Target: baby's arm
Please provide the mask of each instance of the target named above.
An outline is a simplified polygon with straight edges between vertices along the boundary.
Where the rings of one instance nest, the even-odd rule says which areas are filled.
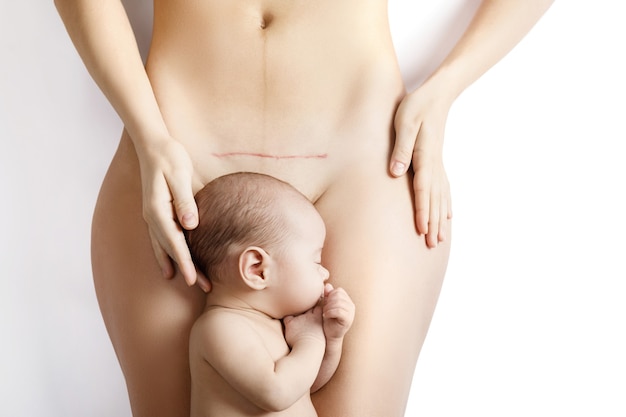
[[[354,319],[355,311],[355,306],[348,294],[341,288],[334,289],[331,284],[326,284],[323,308],[323,327],[326,339],[326,351],[317,377],[310,391],[315,392],[325,385],[334,374],[339,364],[341,357],[344,337],[351,326]]]
[[[300,326],[294,326],[287,339],[291,347],[291,351],[276,361],[266,347],[266,342],[247,319],[232,315],[206,323],[202,328],[201,342],[206,361],[238,392],[252,403],[266,411],[277,412],[288,408],[303,396],[308,394],[318,372],[325,350],[325,341],[322,326],[321,311],[317,311],[317,317],[311,312],[304,315]]]

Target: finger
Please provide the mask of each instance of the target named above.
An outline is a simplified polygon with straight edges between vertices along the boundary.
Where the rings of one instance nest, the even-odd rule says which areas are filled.
[[[429,232],[426,236],[426,239],[427,247],[433,249],[431,248],[436,248],[439,242],[438,239],[439,224],[433,224]]]
[[[181,226],[188,230],[194,229],[198,224],[198,209],[194,197],[190,179],[188,178],[174,177],[168,179],[168,184],[173,200],[174,211]]]
[[[451,198],[450,185],[444,171],[444,187],[441,196],[442,196],[441,201],[442,199],[440,210],[440,220],[439,235],[438,237],[440,242],[444,241],[447,239],[449,231],[450,221],[452,217]]]
[[[152,232],[159,245],[176,263],[187,284],[191,286],[196,283],[197,275],[195,265],[194,265],[182,230],[178,224],[174,219],[170,208],[170,215],[165,215],[160,210],[149,223]]]
[[[195,266],[193,262],[185,239],[182,231],[178,230],[178,235],[172,246],[173,256],[183,277],[188,285],[191,286],[195,284],[197,280],[197,274]]]
[[[447,236],[447,228],[449,219],[444,215],[440,215],[440,222],[439,224],[437,238],[438,242],[443,242],[446,240]]]
[[[143,211],[143,217],[148,226],[151,243],[155,257],[162,271],[164,277],[169,278],[173,278],[175,271],[174,266],[171,261],[169,248],[167,247],[168,243],[163,237],[162,233],[160,233],[163,221],[172,220],[168,219],[167,212],[171,212],[170,196],[167,192],[166,183],[162,177],[155,177],[147,189],[151,192],[144,192]],[[164,207],[166,214],[162,214]],[[162,192],[165,188],[165,193]]]
[[[332,307],[334,308],[330,308],[324,309],[323,316],[324,319],[335,319],[341,316],[341,311],[342,309],[338,307]]]
[[[329,292],[327,294],[329,299],[326,301],[331,302],[334,300],[349,298],[346,291],[342,288],[340,287],[336,288],[332,288],[332,285],[331,287],[331,291],[327,291]]]
[[[346,310],[341,308],[335,308],[328,311],[329,312],[324,312],[323,318],[326,320],[333,320],[340,325],[343,326],[351,322],[351,317],[350,313]]]
[[[324,287],[324,296],[325,298],[329,296],[329,295],[334,289],[334,288],[331,283],[326,283]]]
[[[401,104],[399,107],[394,120],[394,125],[396,136],[393,150],[391,155],[390,164],[390,171],[392,175],[397,177],[406,174],[411,161],[416,140],[420,127],[420,123],[409,119],[404,110],[406,107]]]
[[[450,218],[448,215],[450,210],[448,200],[447,194],[443,194],[442,201],[440,208],[440,217],[439,224],[438,239],[440,243],[446,240],[447,236],[448,229],[448,225]]]
[[[155,257],[160,268],[162,272],[163,277],[169,279],[173,278],[175,271],[171,259],[165,250],[161,246],[156,238],[155,238],[151,228],[149,228],[149,232],[151,243]]]
[[[426,238],[428,247],[433,248],[437,246],[438,242],[438,237],[440,222],[440,193],[439,189],[435,186],[432,191],[432,195],[430,201],[431,202],[429,214],[428,227],[428,233]]]
[[[347,311],[347,307],[346,303],[342,300],[338,300],[333,303],[327,306],[323,309],[324,313],[325,316],[331,312],[331,311],[335,311],[339,310],[343,311]]]
[[[200,271],[196,268],[197,283],[202,290],[206,293],[208,293],[211,291],[212,287],[210,280]]]
[[[430,170],[426,167],[420,166],[416,171],[414,179],[415,207],[415,218],[417,230],[419,234],[428,234],[429,228],[430,200],[431,196],[430,193],[431,175]]]
[[[352,310],[353,303],[346,294],[343,297],[340,293],[326,304],[324,306],[324,313],[326,314],[331,311],[335,309],[340,309],[346,311]]]
[[[335,303],[336,305],[340,292],[338,289],[333,289],[333,290],[326,293],[324,299],[323,308],[326,309],[333,306]]]
[[[447,203],[447,217],[449,220],[452,219],[453,215],[452,207],[451,194],[449,191],[448,196],[448,197],[446,201]]]

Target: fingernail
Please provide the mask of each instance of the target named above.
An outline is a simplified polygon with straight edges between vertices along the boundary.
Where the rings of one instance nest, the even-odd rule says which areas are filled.
[[[392,167],[392,173],[395,175],[402,175],[404,172],[405,168],[405,164],[400,162],[395,161]]]
[[[195,217],[194,215],[190,213],[187,213],[183,215],[182,220],[184,225],[189,226],[194,225],[195,223]]]

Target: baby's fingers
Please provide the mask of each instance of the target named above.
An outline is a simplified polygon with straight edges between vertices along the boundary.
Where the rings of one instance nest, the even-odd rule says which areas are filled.
[[[325,319],[332,319],[337,320],[341,325],[348,320],[350,316],[350,311],[344,307],[340,306],[335,306],[335,307],[324,310],[323,317]]]
[[[334,287],[329,283],[325,283],[324,288],[324,298],[328,297],[330,293],[334,290]]]
[[[354,317],[355,310],[355,306],[353,302],[346,292],[341,288],[332,291],[325,300],[323,311],[323,315],[324,319],[338,319],[342,323],[351,323]]]

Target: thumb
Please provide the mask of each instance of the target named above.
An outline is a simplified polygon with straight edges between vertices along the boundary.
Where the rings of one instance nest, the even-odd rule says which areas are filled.
[[[324,287],[324,297],[327,297],[334,289],[334,288],[331,283],[326,283]]]
[[[174,207],[178,220],[182,227],[188,230],[194,229],[198,224],[198,209],[193,194],[190,180],[185,185],[177,181],[173,181],[169,184],[172,195]]]
[[[403,114],[401,106],[395,117],[394,124],[395,132],[396,136],[393,150],[391,155],[390,164],[390,171],[392,175],[398,177],[403,175],[407,172],[413,156],[413,152],[418,131],[420,126],[413,123],[407,123]]]

